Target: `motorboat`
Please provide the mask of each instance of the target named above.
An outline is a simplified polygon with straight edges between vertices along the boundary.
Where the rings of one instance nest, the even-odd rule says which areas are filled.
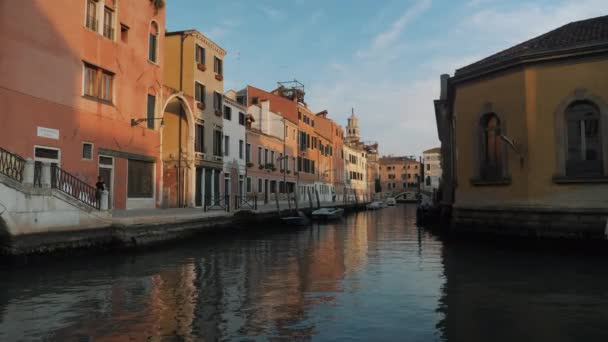
[[[281,218],[282,222],[289,225],[298,226],[305,226],[310,224],[310,219],[304,215],[301,211],[299,211],[296,216],[292,216]]]
[[[366,209],[369,210],[378,210],[386,207],[387,205],[382,201],[374,201],[366,205]]]
[[[315,219],[337,219],[343,216],[344,210],[345,209],[339,208],[321,208],[312,212],[312,218]]]
[[[386,204],[389,206],[395,206],[396,204],[396,199],[391,197],[390,197],[386,199]]]

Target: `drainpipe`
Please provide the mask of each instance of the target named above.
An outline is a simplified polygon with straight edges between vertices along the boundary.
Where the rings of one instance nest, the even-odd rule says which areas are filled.
[[[181,141],[182,139],[182,123],[183,107],[180,102],[180,106],[178,122],[178,152],[177,175],[177,187],[178,203],[178,207],[182,207],[182,190],[183,190],[181,185],[182,181],[181,169],[182,147]],[[180,92],[184,91],[183,90],[183,44],[185,37],[183,32],[180,33],[180,82],[179,87]]]

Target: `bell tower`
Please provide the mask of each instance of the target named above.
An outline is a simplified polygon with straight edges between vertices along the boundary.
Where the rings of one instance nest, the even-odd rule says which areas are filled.
[[[360,136],[358,120],[354,113],[354,107],[351,112],[351,116],[348,119],[348,123],[346,129],[346,142],[351,143],[358,143],[360,140]]]

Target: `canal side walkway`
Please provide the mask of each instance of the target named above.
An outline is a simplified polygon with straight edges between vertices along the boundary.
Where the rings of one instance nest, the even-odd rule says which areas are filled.
[[[217,210],[205,211],[201,208],[142,209],[126,210],[117,210],[112,212],[104,218],[105,225],[92,228],[50,231],[42,233],[27,234],[5,237],[0,246],[0,255],[19,255],[42,254],[61,252],[66,252],[77,249],[126,249],[153,245],[176,240],[185,239],[194,235],[223,228],[255,228],[266,224],[279,222],[279,216],[285,217],[291,211],[287,202],[280,202],[278,212],[276,203],[259,204],[256,210],[243,210],[231,211]],[[351,203],[347,204],[330,202],[321,202],[320,207],[341,207],[348,211],[361,210],[365,208],[365,203]],[[309,213],[313,209],[318,208],[316,202],[311,209],[310,203],[299,203],[299,210]],[[291,202],[291,210],[295,209]]]

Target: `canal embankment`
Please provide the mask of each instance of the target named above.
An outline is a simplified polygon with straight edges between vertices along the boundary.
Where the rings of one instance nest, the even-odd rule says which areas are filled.
[[[280,223],[280,218],[289,215],[296,208],[289,208],[287,204],[281,204],[278,208],[269,204],[256,210],[222,211],[204,211],[198,208],[157,209],[117,211],[105,217],[104,224],[97,227],[58,229],[35,233],[14,235],[5,233],[0,239],[0,255],[15,256],[66,253],[73,251],[104,250],[112,251],[148,247],[165,243],[182,240],[201,234],[224,229],[254,229],[267,225]],[[334,203],[322,203],[298,209],[308,215],[318,207],[339,207],[344,209],[346,213],[365,209],[365,203],[338,204]]]

